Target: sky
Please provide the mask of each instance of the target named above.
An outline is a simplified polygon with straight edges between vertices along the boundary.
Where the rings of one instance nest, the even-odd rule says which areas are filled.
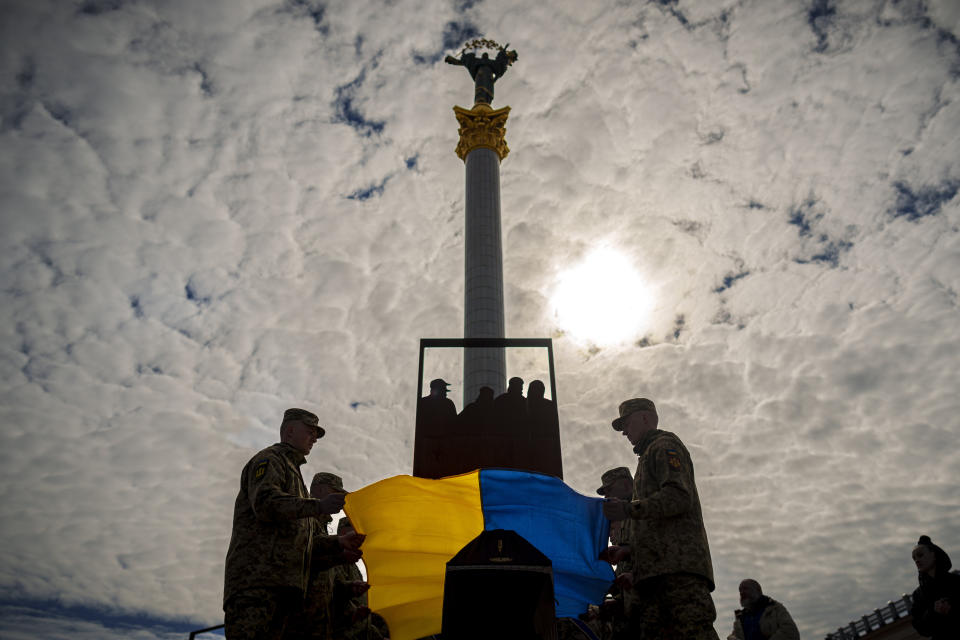
[[[464,166],[458,156],[454,104],[470,108],[474,90],[466,70],[442,62],[471,38],[488,37],[517,50],[518,60],[497,83],[494,107],[511,106],[501,188],[507,336],[553,338],[565,482],[591,496],[604,469],[636,463],[628,443],[608,426],[622,400],[643,395],[657,402],[662,428],[678,433],[691,452],[713,558],[719,633],[730,633],[740,579],[753,577],[791,612],[805,638],[817,638],[916,588],[910,550],[923,533],[960,560],[960,398],[955,377],[960,365],[960,4],[947,0],[446,1],[182,0],[10,0],[0,7],[0,528],[0,637],[167,639],[222,621],[222,575],[240,469],[256,451],[276,441],[283,409],[300,405],[317,413],[327,430],[303,470],[338,472],[350,490],[411,470],[419,338],[462,337]]]

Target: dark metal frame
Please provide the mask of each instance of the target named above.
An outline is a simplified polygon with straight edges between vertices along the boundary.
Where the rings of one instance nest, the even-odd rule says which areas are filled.
[[[430,348],[547,348],[551,395],[552,400],[557,407],[557,397],[552,339],[548,338],[420,338],[419,355],[417,397],[423,397],[424,350]]]

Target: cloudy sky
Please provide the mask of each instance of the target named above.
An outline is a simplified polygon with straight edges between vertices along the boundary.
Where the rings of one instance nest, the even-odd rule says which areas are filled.
[[[417,1],[211,0],[22,0],[2,3],[0,69],[0,474],[0,636],[169,639],[221,621],[222,574],[240,468],[257,450],[275,441],[282,409],[299,405],[316,411],[329,430],[303,471],[335,470],[351,489],[411,470],[419,338],[462,336],[464,165],[456,156],[454,105],[471,106],[474,89],[465,70],[442,62],[471,38],[485,36],[516,48],[520,59],[496,85],[495,106],[512,106],[501,178],[508,337],[553,337],[566,482],[591,495],[604,468],[634,464],[629,445],[608,427],[620,400],[644,394],[658,402],[663,427],[682,436],[694,458],[717,580],[718,631],[729,632],[740,578],[754,577],[792,612],[805,638],[816,638],[915,588],[910,549],[926,533],[960,560],[960,400],[956,379],[960,363],[960,5],[950,0]]]

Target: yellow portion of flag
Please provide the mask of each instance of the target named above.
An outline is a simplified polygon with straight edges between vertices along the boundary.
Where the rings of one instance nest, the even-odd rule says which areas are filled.
[[[440,632],[441,628],[445,565],[464,546],[484,530],[478,470],[466,474],[435,480],[404,476],[388,478],[347,495],[345,510],[356,530],[367,536],[362,548],[370,586],[368,594],[370,608],[386,620],[392,640],[412,640]]]

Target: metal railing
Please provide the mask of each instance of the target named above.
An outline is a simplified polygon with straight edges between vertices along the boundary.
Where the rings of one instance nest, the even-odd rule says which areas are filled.
[[[912,605],[912,600],[911,596],[904,594],[898,601],[889,602],[886,606],[876,609],[871,613],[863,616],[859,619],[855,620],[833,632],[826,635],[824,640],[855,640],[907,616]]]

